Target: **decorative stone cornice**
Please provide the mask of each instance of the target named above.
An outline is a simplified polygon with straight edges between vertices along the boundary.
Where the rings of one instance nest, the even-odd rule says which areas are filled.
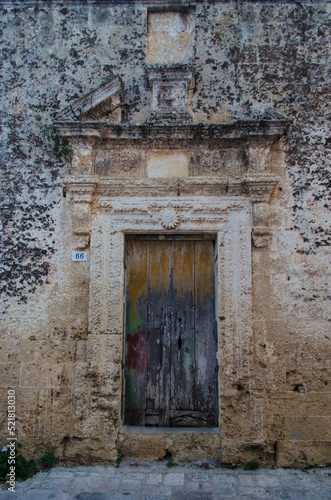
[[[154,140],[163,140],[167,142],[164,147],[169,148],[175,141],[182,140],[182,147],[185,147],[185,141],[189,146],[192,144],[202,144],[206,142],[223,140],[232,141],[245,140],[249,138],[268,136],[281,137],[285,133],[291,122],[292,121],[285,119],[243,120],[237,120],[227,123],[209,124],[111,124],[104,122],[69,122],[63,121],[55,123],[55,127],[60,136],[65,137],[90,137],[99,138],[106,142],[114,142],[123,141],[127,146],[144,143],[148,143]]]
[[[247,193],[251,199],[252,202],[269,202],[272,193],[274,189],[280,180],[280,176],[277,174],[273,174],[266,173],[262,174],[255,174],[245,175],[242,180],[242,181],[246,188]]]

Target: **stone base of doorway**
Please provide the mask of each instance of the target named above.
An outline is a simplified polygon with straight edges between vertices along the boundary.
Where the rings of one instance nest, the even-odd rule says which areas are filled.
[[[210,459],[219,460],[221,456],[219,428],[168,428],[154,427],[122,426],[119,431],[117,446],[119,452],[129,459],[150,460],[156,460],[163,457],[168,453],[177,461],[189,461]]]

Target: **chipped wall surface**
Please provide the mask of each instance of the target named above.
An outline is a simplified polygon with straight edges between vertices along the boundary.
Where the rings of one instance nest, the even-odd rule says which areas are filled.
[[[185,11],[174,12],[168,11],[162,12],[150,12],[147,25],[147,36],[146,63],[183,63],[187,62],[193,57],[195,13],[189,10]]]
[[[329,2],[246,1],[183,2],[180,9],[170,2],[80,2],[0,1],[3,89],[1,96],[1,278],[0,411],[2,439],[5,445],[7,389],[14,386],[17,399],[17,436],[23,440],[23,454],[37,457],[50,450],[70,463],[106,463],[115,459],[118,449],[150,459],[167,450],[184,459],[212,456],[227,464],[240,464],[255,459],[266,465],[293,466],[331,462],[330,409],[330,148],[328,113]],[[219,257],[217,311],[219,350],[220,427],[218,432],[179,435],[126,432],[122,428],[123,297],[124,289],[123,252],[127,232],[143,233],[215,233]],[[71,252],[77,248],[88,251],[87,262],[71,262]],[[62,122],[54,133],[53,123]]]

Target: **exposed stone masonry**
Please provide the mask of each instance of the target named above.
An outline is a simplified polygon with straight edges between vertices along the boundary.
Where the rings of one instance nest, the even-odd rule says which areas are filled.
[[[115,267],[103,258],[107,250],[115,262],[123,241],[109,221],[118,224],[112,198],[134,193],[174,200],[179,196],[220,196],[226,205],[230,196],[252,204],[251,292],[252,322],[250,341],[239,335],[236,341],[220,336],[220,350],[227,362],[220,366],[221,407],[220,448],[217,440],[211,454],[218,454],[226,464],[240,464],[256,458],[262,463],[286,466],[330,463],[330,274],[330,164],[328,63],[330,3],[326,2],[291,1],[249,2],[183,2],[171,18],[172,4],[162,18],[159,2],[41,2],[0,1],[3,86],[1,97],[1,282],[2,312],[0,361],[2,434],[6,436],[4,407],[9,386],[16,386],[18,430],[25,454],[37,456],[50,449],[71,463],[109,462],[116,457],[121,414],[122,323],[114,317],[113,329],[100,331],[100,325],[109,325],[108,315],[120,299],[107,288],[107,299],[98,296],[97,276],[111,276],[106,286],[122,283]],[[193,70],[185,89],[187,102],[186,122],[153,112],[153,86],[147,65],[177,63]],[[95,176],[89,200],[75,202],[70,176]],[[174,165],[182,164],[180,179],[168,177],[155,181],[152,174],[175,150]],[[86,108],[79,116],[84,96],[99,95],[107,95],[106,106]],[[71,251],[77,248],[88,249],[91,262],[71,263]],[[256,179],[259,174],[270,175],[274,183],[263,187],[258,201]],[[165,61],[157,43],[169,36],[174,44]],[[162,118],[165,124],[175,121],[167,142],[160,131]],[[235,327],[221,313],[218,329]],[[191,441],[182,445],[187,459],[194,448]],[[57,129],[64,142],[53,131],[54,122],[67,122]],[[92,305],[107,303],[101,315]],[[267,132],[282,120],[282,131]],[[176,137],[178,122],[187,132]],[[165,88],[169,106],[175,95]],[[174,206],[184,214],[191,209]],[[156,215],[162,205],[149,212]]]

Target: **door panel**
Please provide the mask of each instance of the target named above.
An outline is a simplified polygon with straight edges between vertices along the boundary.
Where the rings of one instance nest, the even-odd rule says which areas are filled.
[[[214,242],[210,241],[200,241],[196,247],[195,256],[195,342],[196,346],[195,369],[195,408],[199,408],[203,412],[208,413],[217,399],[217,395],[215,379],[217,379],[217,370],[216,347],[217,343],[215,321],[215,297],[214,274]]]
[[[126,340],[125,387],[125,420],[128,425],[139,425],[134,422],[139,421],[141,425],[145,425],[146,391],[146,374],[148,362],[148,349],[147,345],[148,333],[147,329],[148,325],[148,308],[146,307],[148,298],[148,258],[149,254],[147,241],[136,241],[134,245],[130,245],[129,252],[130,258],[126,260],[127,291],[126,308]]]
[[[194,369],[195,351],[194,318],[194,253],[195,241],[177,241],[172,243],[172,258],[173,278],[172,283],[173,295],[172,299],[173,311],[173,321],[171,331],[171,410],[185,409],[186,410],[194,410]]]
[[[170,340],[171,318],[170,297],[169,292],[171,288],[171,252],[169,252],[169,242],[161,241],[149,241],[149,295],[148,299],[149,317],[149,363],[147,376],[148,380],[147,389],[148,407],[146,425],[152,425],[167,426],[169,408],[170,392]]]
[[[127,240],[126,251],[126,328],[125,351],[125,410],[124,423],[130,425],[177,426],[217,426],[217,361],[216,356],[217,342],[215,314],[214,255],[214,242],[210,240],[149,240]]]

